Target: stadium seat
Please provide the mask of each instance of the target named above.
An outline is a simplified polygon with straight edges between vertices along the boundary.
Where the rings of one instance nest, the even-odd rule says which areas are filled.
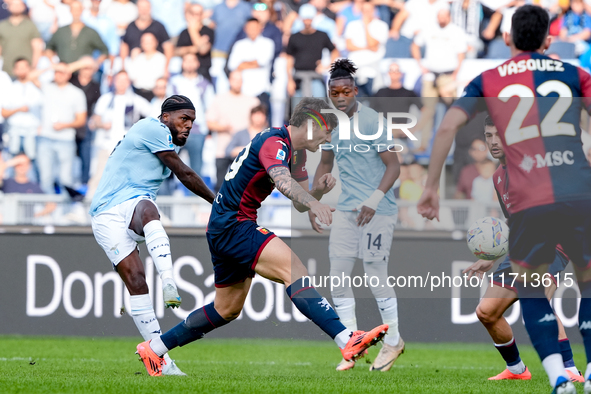
[[[558,41],[554,41],[550,46],[546,52],[547,55],[552,54],[558,55],[560,59],[576,59],[577,57],[575,54],[575,44],[566,42]]]
[[[509,47],[506,46],[504,42],[501,38],[497,38],[492,41],[488,44],[488,50],[485,58],[490,59],[510,59],[511,55]]]

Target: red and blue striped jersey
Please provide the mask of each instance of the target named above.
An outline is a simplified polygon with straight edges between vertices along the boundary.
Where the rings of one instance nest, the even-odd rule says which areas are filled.
[[[591,76],[580,68],[536,53],[525,52],[515,57],[495,68],[484,72],[477,77],[466,87],[463,96],[453,104],[467,113],[469,118],[479,111],[487,109],[496,126],[503,145],[506,157],[507,176],[511,179],[509,190],[512,199],[511,214],[528,208],[560,202],[581,200],[591,198],[591,169],[582,148],[580,124],[581,110],[591,111]]]
[[[238,155],[228,170],[221,188],[213,204],[207,231],[213,234],[221,233],[237,222],[249,220],[256,221],[257,217],[257,211],[261,204],[272,192],[275,186],[267,171],[278,166],[290,168],[292,157],[292,146],[289,131],[284,127],[267,129],[256,135],[248,145]],[[297,158],[291,175],[297,182],[309,179],[305,167],[306,156],[304,150],[293,154]]]

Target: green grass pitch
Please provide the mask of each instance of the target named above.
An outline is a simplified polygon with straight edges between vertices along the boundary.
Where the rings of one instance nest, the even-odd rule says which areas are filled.
[[[521,346],[522,357],[534,375],[532,381],[512,381],[490,382],[486,378],[502,371],[504,364],[498,353],[490,344],[440,344],[408,343],[406,351],[389,372],[369,372],[369,363],[363,358],[352,371],[338,372],[334,369],[341,356],[331,341],[266,340],[236,339],[230,340],[206,339],[175,350],[170,354],[188,377],[149,377],[134,352],[139,339],[47,338],[0,336],[0,393],[142,393],[255,393],[262,392],[305,393],[550,393],[551,389],[538,358],[530,346]],[[574,349],[577,366],[584,370],[585,364],[583,349],[577,345]],[[374,359],[378,349],[372,348],[367,359]],[[583,385],[577,384],[579,393]]]

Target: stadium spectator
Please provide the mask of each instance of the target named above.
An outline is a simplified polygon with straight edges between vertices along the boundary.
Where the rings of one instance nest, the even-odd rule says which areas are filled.
[[[14,62],[13,69],[13,73],[15,80],[6,91],[7,93],[2,104],[2,115],[6,120],[6,131],[9,137],[8,146],[8,151],[13,155],[23,152],[32,160],[36,160],[36,140],[39,128],[41,124],[41,115],[43,99],[41,91],[38,88],[30,79],[31,73],[31,66],[29,61],[25,58],[19,58]]]
[[[403,87],[402,82],[403,75],[401,72],[400,67],[396,62],[392,62],[389,66],[388,73],[390,84],[386,87],[382,88],[375,93],[374,97],[381,99],[373,102],[372,108],[385,115],[389,112],[409,113],[413,105],[420,109],[423,107],[421,100],[414,91],[411,91]],[[405,140],[409,137],[399,129],[394,129],[393,134],[394,138],[399,138]],[[408,122],[408,119],[402,119],[398,122],[403,123]]]
[[[563,18],[559,37],[561,41],[575,44],[575,54],[578,56],[586,52],[589,48],[589,44],[591,40],[591,16],[586,12],[583,0],[570,0],[570,8],[566,13]]]
[[[114,77],[114,91],[105,94],[100,97],[94,109],[94,115],[89,123],[89,127],[96,131],[94,146],[96,150],[95,156],[96,160],[96,168],[89,182],[86,198],[92,198],[95,192],[109,156],[117,144],[125,135],[132,125],[143,117],[151,116],[151,105],[146,99],[133,92],[128,74],[124,71],[120,71]]]
[[[401,166],[401,181],[399,190],[400,200],[416,203],[419,199],[424,189],[427,173],[423,166],[415,162],[408,165]],[[414,205],[409,207],[404,207],[399,210],[399,221],[403,227],[412,229],[421,230],[424,228],[424,219],[419,215],[415,206]]]
[[[9,75],[5,71],[0,70],[0,157],[1,159],[3,145],[2,142],[2,137],[5,127],[5,120],[1,113],[2,111],[2,106],[6,101],[10,99],[9,93],[12,81]]]
[[[450,11],[448,7],[440,9],[437,15],[438,23],[422,30],[415,38],[411,47],[411,53],[422,71],[422,86],[421,95],[424,99],[424,125],[421,131],[421,142],[420,151],[425,151],[430,141],[437,102],[434,98],[438,97],[449,96],[449,91],[454,89],[457,74],[465,57],[467,49],[467,42],[465,34],[462,29],[455,25],[450,23]],[[425,56],[422,58],[420,47],[425,47]]]
[[[90,178],[91,152],[91,148],[93,137],[93,132],[89,129],[88,124],[94,113],[94,109],[97,102],[101,95],[100,90],[100,84],[93,80],[93,76],[96,71],[95,65],[91,57],[85,57],[80,60],[80,69],[74,73],[70,81],[74,86],[80,89],[84,92],[86,98],[87,112],[87,121],[84,126],[76,129],[76,136],[77,154],[81,161],[81,177],[80,181],[85,187],[88,183]]]
[[[319,31],[324,32],[329,36],[330,40],[334,42],[337,38],[337,26],[335,21],[336,15],[327,8],[327,0],[310,0],[307,4],[316,8],[316,12],[313,18],[312,25],[313,28]],[[295,19],[290,30],[292,35],[304,29],[304,23],[300,14],[299,18]]]
[[[0,190],[4,193],[8,194],[12,193],[27,194],[44,194],[38,183],[31,180],[28,175],[32,172],[31,160],[24,154],[20,154],[7,161],[3,161],[0,156]],[[41,209],[35,209],[34,217],[36,218],[48,215],[55,211],[57,204],[48,201]],[[9,178],[4,178],[7,169],[13,169],[13,176]]]
[[[266,116],[267,110],[263,105],[257,105],[251,109],[250,116],[250,124],[248,129],[242,130],[236,133],[226,148],[225,154],[226,154],[225,162],[227,168],[237,156],[244,147],[260,132],[268,126],[268,121]],[[223,177],[225,173],[219,174],[218,172],[218,177]]]
[[[214,30],[203,24],[203,15],[204,9],[202,5],[196,3],[188,4],[185,14],[187,24],[187,28],[180,33],[177,44],[176,55],[181,57],[188,53],[196,53],[200,64],[198,72],[210,81],[212,80],[209,71],[212,64],[211,57],[211,50],[215,35]]]
[[[496,169],[496,165],[492,161],[487,158],[477,167],[478,171],[478,176],[475,177],[472,183],[471,190],[471,199],[483,203],[488,203],[493,202],[496,198],[496,193],[494,187],[494,183],[491,179]]]
[[[335,47],[326,33],[315,29],[313,26],[313,20],[316,15],[316,10],[312,5],[306,4],[300,7],[299,13],[304,25],[304,29],[299,32],[292,35],[289,39],[286,51],[287,57],[288,93],[291,97],[295,95],[306,97],[326,97],[326,86],[324,80],[323,74],[329,67],[323,67],[321,63],[324,48],[331,52],[331,64],[339,56],[339,52]]]
[[[55,54],[59,57],[60,61],[67,64],[75,62],[84,56],[92,56],[94,51],[97,50],[101,53],[97,60],[97,64],[101,65],[108,55],[108,49],[97,32],[84,24],[81,20],[83,9],[83,5],[77,0],[71,2],[70,7],[73,20],[71,24],[58,29],[47,44],[46,51],[46,56],[51,60]]]
[[[58,29],[57,20],[57,16],[55,10],[56,1],[42,0],[27,0],[26,5],[29,11],[28,14],[40,33],[42,40],[45,42],[49,41],[54,32]],[[7,5],[10,1],[8,1],[3,4]],[[56,2],[59,3],[59,0]]]
[[[116,24],[118,34],[121,38],[124,36],[129,25],[138,18],[138,8],[135,3],[129,0],[113,0],[104,8],[104,14]]]
[[[339,37],[343,35],[348,24],[353,21],[361,19],[362,15],[362,9],[363,5],[366,0],[353,0],[349,5],[340,10],[337,15],[336,22],[336,32]]]
[[[43,93],[43,105],[41,130],[37,146],[37,160],[41,187],[45,193],[54,194],[55,171],[57,169],[60,187],[73,186],[73,164],[76,152],[75,138],[76,134],[76,128],[83,127],[86,122],[86,99],[82,90],[74,86],[69,82],[71,78],[71,71],[66,63],[61,62],[54,66],[54,82],[43,84],[41,89]]]
[[[356,84],[359,90],[359,96],[372,96],[372,91],[373,81],[376,77],[378,72],[379,63],[384,57],[386,50],[385,45],[388,38],[388,25],[375,16],[375,7],[372,2],[368,0],[362,4],[361,13],[362,11],[361,19],[350,21],[345,29],[344,36],[346,43],[347,50],[349,51],[348,58],[356,64],[358,68],[356,75]]]
[[[223,181],[223,177],[227,168],[224,161],[226,149],[234,134],[241,130],[248,129],[250,122],[250,112],[253,107],[259,105],[260,101],[255,97],[246,95],[242,93],[242,82],[243,84],[242,72],[238,71],[232,71],[229,76],[229,82],[230,88],[228,92],[221,93],[215,96],[207,111],[206,117],[209,130],[216,136],[216,165],[217,173],[222,175],[217,177],[216,192],[220,188]]]
[[[151,107],[150,116],[156,118],[161,114],[161,107],[163,103],[167,97],[167,93],[168,81],[166,78],[162,77],[155,81],[156,82],[154,87],[152,91],[154,96],[150,103]]]
[[[394,18],[390,31],[390,37],[396,42],[398,51],[405,57],[410,56],[409,50],[414,37],[424,28],[437,25],[437,15],[440,9],[448,7],[446,0],[408,0]]]
[[[261,35],[272,40],[274,43],[274,53],[272,63],[272,67],[276,58],[278,57],[282,50],[282,31],[270,20],[271,16],[271,12],[268,5],[262,2],[258,2],[253,5],[252,13],[252,17],[258,20],[263,27]],[[247,37],[245,31],[243,30],[236,36],[238,41]]]
[[[0,1],[0,21],[7,19],[10,15],[10,13],[8,10],[8,6],[7,1],[1,0]]]
[[[187,4],[186,0],[150,0],[152,11],[151,10],[152,16],[162,23],[166,29],[167,32],[174,42],[175,42],[179,35],[187,26],[184,15]]]
[[[26,58],[35,68],[42,53],[43,47],[43,42],[35,25],[29,18],[26,13],[26,6],[22,0],[11,0],[8,4],[8,9],[10,13],[10,17],[0,22],[0,50],[3,60],[3,66],[2,70],[6,72],[13,78],[13,67],[15,60],[19,58]]]
[[[195,114],[196,118],[192,125],[191,134],[183,148],[189,153],[190,161],[190,166],[199,176],[201,173],[201,169],[203,161],[202,154],[205,137],[209,132],[206,120],[206,112],[212,102],[215,95],[213,85],[203,76],[198,74],[199,62],[195,53],[184,54],[182,61],[182,73],[171,78],[168,87],[169,95],[181,95],[190,99],[195,108]]]
[[[270,87],[270,73],[274,51],[274,41],[261,35],[262,29],[261,23],[256,19],[250,18],[244,26],[247,37],[236,42],[233,47],[228,60],[228,68],[232,71],[242,71],[243,79],[242,92],[247,95],[252,96],[257,96],[268,108],[270,104],[269,95]]]
[[[248,2],[240,0],[225,0],[214,8],[213,14],[211,18],[211,22],[210,27],[223,34],[216,34],[213,44],[213,49],[212,56],[215,57],[227,58],[229,54],[232,45],[235,41],[237,36],[244,26],[246,22],[251,16],[251,7]]]
[[[480,26],[483,14],[482,7],[479,0],[454,0],[451,4],[451,23],[452,23],[460,27],[465,33],[468,44],[467,56],[470,58],[476,58],[479,52],[480,52],[484,49],[484,45],[480,37]]]
[[[162,23],[152,19],[151,14],[151,5],[149,0],[138,0],[137,4],[138,12],[138,18],[128,25],[125,34],[122,38],[120,56],[125,65],[125,61],[128,56],[134,57],[141,52],[141,39],[144,33],[152,33],[157,40],[157,50],[166,56],[165,72],[165,76],[168,77],[168,68],[169,62],[174,54],[174,47],[166,30]]]
[[[93,29],[97,32],[108,49],[110,62],[112,67],[115,57],[119,55],[120,47],[120,37],[117,31],[117,27],[114,21],[104,14],[100,12],[100,8],[101,0],[91,0],[91,6],[83,12],[81,20],[87,26]]]
[[[486,164],[488,160],[488,151],[485,142],[479,139],[475,139],[472,143],[470,149],[469,154],[473,161],[473,163],[462,168],[456,187],[455,199],[472,199],[472,189],[475,179],[480,175],[486,172]]]
[[[38,183],[33,182],[29,177],[32,168],[30,159],[25,153],[19,153],[9,160],[5,161],[0,160],[0,190],[5,193],[16,193],[27,194],[31,193],[40,194],[44,194]],[[9,168],[14,170],[14,176],[10,178],[5,178],[6,172]]]
[[[127,61],[126,69],[135,89],[136,93],[150,101],[153,97],[152,91],[158,78],[167,76],[167,61],[166,56],[157,50],[158,40],[151,32],[145,32],[141,38],[141,54],[133,50],[131,59]]]
[[[408,171],[401,183],[400,188],[400,199],[406,201],[417,202],[419,199],[424,189],[427,173],[424,167],[415,162],[407,166]]]
[[[496,9],[490,19],[488,24],[482,33],[482,37],[488,40],[492,40],[499,41],[499,45],[504,45],[503,38],[497,35],[500,26],[500,33],[510,33],[511,29],[511,19],[517,8],[525,4],[526,0],[516,0]]]

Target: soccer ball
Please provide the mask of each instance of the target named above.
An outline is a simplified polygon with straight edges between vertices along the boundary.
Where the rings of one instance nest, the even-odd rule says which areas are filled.
[[[485,217],[476,221],[469,229],[467,233],[467,243],[470,250],[477,258],[485,260],[495,260],[505,255],[508,251],[509,244],[508,241],[509,231],[507,226],[502,220],[492,217]]]

